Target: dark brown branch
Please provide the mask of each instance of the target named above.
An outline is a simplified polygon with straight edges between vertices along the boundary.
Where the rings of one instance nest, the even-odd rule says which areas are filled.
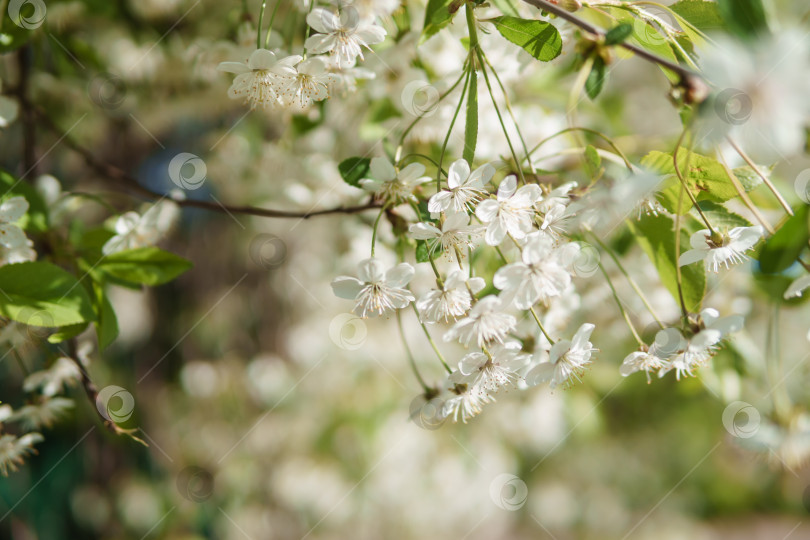
[[[64,144],[82,157],[88,166],[100,175],[112,181],[123,191],[151,200],[160,200],[166,196],[148,189],[141,185],[138,180],[120,168],[100,160],[93,155],[90,151],[73,140],[60,128],[53,121],[45,112],[38,108],[31,108],[41,118],[45,127],[60,137]],[[289,219],[291,218],[306,219],[317,216],[337,214],[355,214],[371,209],[380,208],[381,204],[372,200],[364,204],[359,205],[297,212],[262,208],[250,206],[233,206],[199,200],[181,200],[171,199],[177,204],[182,207],[198,208],[214,212],[235,214],[252,215],[261,217]]]
[[[30,102],[27,98],[29,89],[31,61],[32,54],[30,45],[26,45],[17,51],[16,56],[18,72],[18,78],[16,86],[13,91],[20,105],[20,117],[23,135],[22,140],[23,172],[24,176],[35,174],[36,160],[35,148],[36,144],[36,135],[35,116]]]
[[[689,69],[683,66],[649,52],[642,48],[627,42],[622,42],[620,46],[633,52],[640,57],[648,61],[659,65],[679,75],[684,82],[697,79],[703,79],[700,75]],[[572,13],[546,0],[523,0],[524,2],[555,15],[579,27],[588,32],[597,36],[604,36],[605,32],[601,29],[576,16]]]

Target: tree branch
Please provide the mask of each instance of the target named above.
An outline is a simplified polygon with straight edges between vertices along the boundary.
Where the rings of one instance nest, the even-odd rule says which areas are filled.
[[[26,100],[31,110],[42,119],[45,127],[61,138],[62,142],[69,148],[81,156],[89,167],[102,176],[114,182],[123,191],[151,200],[164,199],[166,195],[155,192],[142,186],[137,179],[118,167],[102,161],[95,157],[90,151],[73,140],[60,128],[53,121],[45,112],[38,108],[34,107]],[[306,219],[317,216],[336,214],[354,214],[368,210],[381,208],[381,204],[372,200],[364,204],[352,206],[313,210],[302,212],[279,210],[248,206],[232,206],[209,201],[185,199],[170,199],[179,206],[184,207],[198,208],[214,212],[249,215],[271,218],[292,219],[290,218]]]
[[[687,82],[697,80],[702,80],[701,76],[693,71],[681,65],[656,55],[642,48],[627,42],[621,42],[620,46],[635,53],[635,54],[649,62],[657,64],[670,70],[679,75],[683,82]],[[572,13],[546,0],[522,0],[535,7],[553,14],[588,32],[597,36],[604,36],[605,32],[601,29],[578,17]]]

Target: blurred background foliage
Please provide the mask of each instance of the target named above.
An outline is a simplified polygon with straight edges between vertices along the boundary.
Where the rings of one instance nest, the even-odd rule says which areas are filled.
[[[195,268],[170,284],[144,291],[112,290],[122,335],[103,355],[91,351],[90,376],[99,387],[118,385],[135,396],[135,413],[126,423],[149,447],[105,430],[80,386],[68,390],[76,406],[44,435],[46,440],[20,470],[0,480],[0,537],[17,539],[380,538],[728,538],[810,538],[806,419],[792,412],[794,431],[765,423],[779,398],[798,409],[806,405],[807,305],[776,305],[769,276],[750,279],[752,268],[721,275],[724,287],[710,292],[711,306],[747,314],[746,331],[696,379],[647,381],[641,376],[622,379],[617,368],[633,343],[610,301],[609,290],[597,280],[578,280],[581,306],[594,306],[587,320],[598,325],[593,342],[602,351],[584,383],[571,389],[508,394],[472,422],[426,431],[408,420],[409,405],[419,389],[408,368],[394,320],[368,320],[361,346],[351,351],[339,345],[347,336],[330,337],[330,324],[347,306],[332,296],[328,281],[351,268],[369,244],[371,215],[272,220],[186,209],[165,248],[195,262]],[[102,160],[131,173],[152,190],[166,192],[173,187],[165,173],[168,161],[180,151],[203,156],[209,173],[204,187],[188,196],[278,208],[328,207],[358,201],[358,192],[342,183],[335,166],[342,158],[369,152],[404,112],[395,98],[415,71],[437,78],[452,69],[438,61],[416,67],[406,60],[416,40],[409,35],[369,56],[367,64],[378,76],[363,90],[293,119],[253,112],[226,98],[229,79],[214,71],[219,61],[243,59],[252,45],[258,4],[210,0],[48,1],[47,22],[22,49],[0,56],[4,89],[18,81],[20,67],[30,69],[29,96],[60,128]],[[580,121],[616,135],[617,142],[635,158],[678,135],[679,116],[665,101],[667,82],[647,64],[621,61],[599,102],[581,104]],[[92,171],[52,130],[36,125],[37,173],[59,177],[65,191],[97,194],[120,213],[142,203]],[[561,109],[573,77],[570,52],[555,64],[516,72],[508,87],[539,125],[527,129],[534,141],[559,129]],[[784,442],[776,451],[735,439],[722,425],[725,403],[736,395],[751,402],[763,413],[763,427]],[[677,308],[641,251],[620,234],[614,242],[651,298],[677,316]],[[21,151],[26,123],[19,120],[1,135],[0,165],[19,174],[25,173]],[[515,495],[491,488],[500,474],[513,474],[529,488],[525,503],[514,512],[500,508],[494,499]],[[8,358],[0,363],[0,394],[4,403],[23,405],[21,368]],[[437,381],[442,374],[413,320],[406,320],[405,336],[428,377]],[[303,10],[282,5],[276,28],[279,39],[303,42]],[[101,223],[110,213],[104,206],[80,198],[69,211],[86,223]],[[41,368],[50,352],[33,346],[21,350],[30,370]],[[422,47],[422,56],[435,59],[450,47],[442,33]],[[802,2],[777,2],[782,20],[804,15]],[[777,173],[788,179],[809,165],[805,157],[781,166]],[[270,236],[277,240],[258,258],[250,251]],[[630,289],[618,291],[643,321],[643,305],[634,306]],[[421,25],[419,2],[414,2],[409,16],[415,29]],[[769,335],[782,349],[761,350]],[[486,37],[493,58],[500,52],[494,38]],[[415,141],[413,145],[435,152],[435,143]],[[502,142],[492,143],[491,155],[505,153]],[[566,328],[567,321],[550,321],[551,327]],[[649,319],[645,339],[656,333]]]

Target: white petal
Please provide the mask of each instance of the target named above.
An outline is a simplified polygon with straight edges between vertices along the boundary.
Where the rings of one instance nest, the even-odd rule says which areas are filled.
[[[354,300],[363,288],[364,284],[354,277],[345,276],[341,276],[334,279],[331,284],[334,293],[337,297],[345,299]]]
[[[9,249],[14,249],[26,245],[27,239],[25,235],[21,229],[15,225],[9,224],[0,224],[0,246],[3,246]]]
[[[276,58],[274,53],[266,49],[256,49],[250,56],[247,64],[250,69],[255,70],[269,70],[276,64]]]
[[[802,296],[802,292],[810,286],[810,275],[805,275],[792,282],[783,295],[785,299],[789,299],[794,297],[798,297]]]
[[[419,223],[409,226],[409,232],[414,239],[421,240],[435,239],[441,236],[441,231],[433,225],[429,223]]]
[[[499,211],[500,206],[497,201],[491,199],[487,199],[478,204],[475,214],[484,223],[489,223],[496,219]]]
[[[463,184],[467,179],[470,174],[470,167],[466,160],[460,159],[452,163],[448,171],[448,185],[450,189],[456,188]]]
[[[217,68],[218,71],[227,72],[231,73],[238,74],[246,73],[251,71],[249,67],[245,64],[240,62],[221,62]]]
[[[536,366],[528,372],[525,378],[526,382],[529,386],[536,386],[542,383],[551,381],[554,376],[555,367],[553,363],[549,362],[544,362]]]
[[[393,180],[396,176],[396,171],[392,164],[388,160],[387,158],[380,157],[376,157],[371,159],[370,168],[371,173],[374,179],[382,181],[386,181]]]
[[[515,175],[510,175],[503,179],[501,183],[498,188],[497,197],[500,200],[508,199],[514,194],[517,188],[517,179]]]
[[[379,283],[385,279],[385,271],[383,263],[379,259],[373,258],[361,260],[358,266],[358,277],[362,282],[369,283]]]
[[[23,196],[14,196],[0,204],[0,222],[9,223],[13,223],[17,221],[25,215],[29,208],[29,203]]]
[[[709,252],[707,249],[694,249],[682,253],[678,260],[679,266],[683,266],[697,262],[705,259]]]
[[[401,263],[389,270],[385,275],[385,281],[388,286],[400,288],[405,286],[413,279],[415,272],[414,267],[407,263]]]

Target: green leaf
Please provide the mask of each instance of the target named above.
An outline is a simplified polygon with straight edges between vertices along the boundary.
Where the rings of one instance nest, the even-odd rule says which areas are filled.
[[[735,33],[742,37],[754,37],[769,31],[766,10],[763,4],[762,0],[718,0],[719,11],[728,28],[731,32]]]
[[[13,20],[10,13],[12,10],[10,5],[8,9],[3,9],[0,13],[0,54],[11,52],[25,45],[32,37],[37,28],[25,28],[26,24],[20,20],[20,16]],[[22,3],[19,15],[23,18],[29,18],[35,14],[31,11],[26,11],[26,7],[30,10],[34,3],[27,6],[28,2]],[[5,2],[1,5],[6,6]],[[29,21],[34,23],[37,21]],[[22,24],[17,23],[22,22]]]
[[[737,227],[749,227],[752,225],[748,220],[741,216],[730,211],[720,204],[710,201],[702,201],[697,204],[703,213],[707,218],[714,228],[723,231]],[[701,228],[706,228],[695,209],[693,216],[700,220]]]
[[[117,337],[119,333],[119,328],[116,315],[113,307],[101,284],[95,283],[93,287],[96,297],[96,310],[98,315],[98,319],[96,323],[96,332],[100,351],[106,349]]]
[[[90,299],[84,289],[73,275],[50,263],[44,262],[25,262],[0,266],[0,314],[15,321],[42,327],[59,327],[95,321],[95,316]]]
[[[704,32],[714,30],[722,29],[724,25],[717,2],[702,0],[681,0],[670,6],[670,9],[680,17],[696,28]],[[686,33],[687,30],[682,23],[678,21]]]
[[[810,216],[810,207],[803,205],[795,210],[794,214],[775,234],[768,238],[759,253],[760,269],[766,273],[777,273],[785,270],[794,264],[802,251],[807,246],[810,239],[810,226],[807,221]]]
[[[422,34],[420,38],[420,43],[423,43],[450,23],[461,5],[455,0],[429,0],[425,12],[425,19]]]
[[[149,286],[154,286],[166,283],[174,279],[191,268],[193,263],[183,258],[155,247],[145,247],[136,249],[122,251],[108,255],[100,261],[98,268],[105,273],[120,279]]]
[[[14,176],[0,168],[0,201],[15,196],[22,196],[29,202],[29,208],[27,213],[19,222],[20,227],[26,230],[41,234],[48,230],[48,213],[47,206],[38,192],[27,182],[19,180]]]
[[[744,166],[733,169],[734,174],[740,182],[746,192],[751,191],[763,183],[762,178],[749,166]],[[772,168],[764,167],[759,166],[759,169],[767,176],[769,172],[771,172]]]
[[[426,241],[422,240],[418,240],[415,252],[415,257],[417,262],[420,263],[429,262],[430,259],[428,247]]]
[[[601,166],[601,157],[595,147],[589,144],[586,148],[584,153],[587,166],[588,166],[590,176],[596,176]]]
[[[47,341],[50,343],[61,343],[77,336],[87,329],[89,323],[85,322],[67,326],[61,328],[56,332],[48,336]]]
[[[344,181],[351,186],[360,188],[359,183],[361,179],[367,178],[370,170],[370,158],[356,157],[352,157],[343,161],[338,165],[338,169]]]
[[[585,89],[587,94],[591,100],[595,100],[602,91],[607,77],[607,71],[605,61],[598,55],[594,60],[593,65],[585,83]]]
[[[638,242],[656,267],[662,282],[679,304],[679,298],[677,282],[677,260],[675,248],[675,233],[673,220],[667,216],[645,216],[635,222],[630,222],[630,227],[636,235]],[[684,301],[689,312],[698,312],[706,289],[706,278],[704,266],[696,264],[685,266],[681,268]],[[681,234],[681,253],[689,248],[689,234],[682,229]]]
[[[605,35],[605,45],[617,45],[625,41],[634,31],[633,25],[628,23],[622,23],[607,31]]]
[[[509,41],[525,50],[535,58],[542,61],[551,61],[562,53],[562,39],[555,26],[545,21],[523,19],[509,16],[502,16],[491,20],[499,33]]]
[[[738,194],[732,181],[721,164],[712,158],[693,153],[688,158],[689,168],[687,172],[687,158],[688,152],[684,150],[678,153],[678,161],[679,169],[690,191],[698,201],[707,200],[718,202],[722,202],[735,198]],[[672,155],[668,153],[653,151],[646,155],[641,161],[642,166],[658,174],[666,176],[658,195],[659,202],[670,212],[676,212],[678,204],[681,183],[675,174],[675,168]],[[684,203],[681,208],[681,214],[687,213],[691,206],[689,199],[684,196]]]
[[[463,153],[463,157],[468,163],[472,164],[474,159],[477,141],[478,131],[478,95],[477,72],[473,69],[470,74],[469,89],[466,110],[465,141]]]

